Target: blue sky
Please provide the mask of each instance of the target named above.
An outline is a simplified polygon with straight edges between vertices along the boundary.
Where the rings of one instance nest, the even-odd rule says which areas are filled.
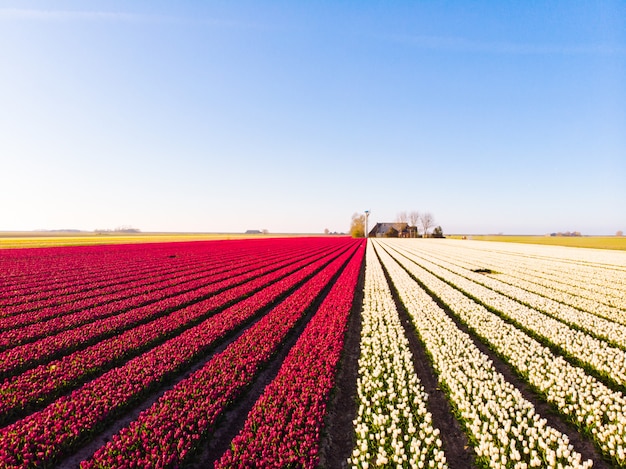
[[[290,2],[0,1],[0,230],[75,228],[89,230],[129,225],[145,231],[237,232],[252,229],[286,232],[348,231],[352,213],[371,210],[370,222],[394,220],[400,211],[430,211],[446,233],[538,234],[576,229],[584,234],[611,234],[626,229],[626,2],[474,2],[332,1]]]

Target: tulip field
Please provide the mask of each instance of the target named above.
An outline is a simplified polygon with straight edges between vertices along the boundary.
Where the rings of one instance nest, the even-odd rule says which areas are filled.
[[[315,459],[326,404],[341,351],[345,324],[352,310],[365,250],[364,241],[345,238],[297,238],[277,240],[233,241],[34,249],[1,251],[0,322],[2,341],[0,348],[0,467],[177,467],[206,458],[217,460],[219,455],[202,455],[216,428],[229,423],[228,412],[275,361],[282,359],[278,372],[249,415],[230,452],[218,463],[228,467],[229,460],[246,461],[262,460],[268,466],[281,467],[286,460],[303,467]],[[269,441],[273,441],[271,454],[264,454]],[[292,399],[295,392],[302,401]]]
[[[466,240],[428,239],[362,239],[328,236],[125,244],[0,250],[0,468],[249,468],[382,467],[439,468],[626,467],[626,252]]]
[[[359,412],[355,420],[356,442],[350,461],[356,466],[446,467],[446,431],[441,431],[428,410],[429,398],[414,371],[405,334],[416,334],[437,376],[438,388],[431,387],[432,393],[443,393],[465,436],[476,466],[511,468],[544,467],[624,467],[626,463],[626,381],[624,377],[626,306],[626,253],[452,240],[371,240],[367,247],[363,328],[358,384]],[[400,328],[400,314],[407,316],[410,327]]]

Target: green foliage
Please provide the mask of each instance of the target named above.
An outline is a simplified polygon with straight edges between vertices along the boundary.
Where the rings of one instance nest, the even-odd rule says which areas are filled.
[[[443,231],[440,225],[433,229],[432,236],[434,238],[444,238]]]

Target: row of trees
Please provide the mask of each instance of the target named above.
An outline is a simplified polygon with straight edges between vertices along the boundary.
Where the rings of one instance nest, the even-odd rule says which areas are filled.
[[[401,223],[406,223],[410,226],[416,227],[417,234],[427,237],[431,228],[435,225],[435,220],[433,215],[429,212],[421,213],[417,211],[406,212],[405,210],[397,214],[396,218],[396,222]],[[421,227],[421,233],[419,232]]]

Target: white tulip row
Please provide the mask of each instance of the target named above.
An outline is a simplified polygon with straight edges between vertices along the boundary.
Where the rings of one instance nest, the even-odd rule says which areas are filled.
[[[412,357],[391,293],[378,260],[368,242],[366,254],[366,270],[362,319],[361,348],[357,386],[358,410],[355,421],[356,445],[348,462],[355,468],[366,468],[375,466],[425,468],[448,468],[439,435],[439,430],[433,427],[431,415],[426,406],[428,397],[414,372]]]
[[[497,279],[501,281],[555,301],[596,315],[622,324],[626,324],[626,301],[621,301],[610,296],[610,294],[599,287],[595,287],[593,293],[586,290],[569,287],[565,290],[547,284],[547,282],[536,282],[530,279],[529,273],[515,275],[501,274],[497,274]]]
[[[617,323],[588,312],[583,311],[525,290],[519,287],[505,283],[497,279],[473,272],[449,262],[438,259],[431,262],[428,257],[420,254],[418,258],[414,250],[406,247],[406,251],[411,253],[416,262],[420,263],[429,269],[434,265],[437,271],[441,272],[440,268],[451,272],[462,278],[484,286],[548,315],[595,336],[606,340],[619,347],[626,348],[626,325]],[[615,312],[612,316],[622,322],[626,322],[626,313],[614,308]]]
[[[557,320],[494,291],[473,282],[464,277],[423,260],[417,260],[431,272],[454,286],[465,294],[477,299],[486,305],[498,311],[505,317],[513,321],[537,336],[545,339],[551,344],[558,347],[565,353],[597,371],[607,379],[621,386],[626,386],[626,351],[613,346],[582,331],[576,330]]]
[[[626,272],[626,252],[617,250],[574,248],[563,246],[513,243],[470,241],[471,248],[488,252],[500,252],[530,260],[541,259],[552,259],[559,262],[563,265],[577,265],[591,272],[595,269],[608,267]],[[465,247],[467,240],[454,240],[448,239],[447,243]]]
[[[520,272],[526,277],[534,280],[543,279],[562,288],[567,286],[592,292],[599,288],[606,294],[625,301],[626,275],[626,252],[591,249],[577,249],[549,246],[534,246],[542,249],[543,256],[525,256],[524,252],[534,247],[532,246],[512,243],[487,243],[475,241],[446,240],[442,243],[433,243],[437,240],[422,240],[421,245],[429,250],[433,249],[437,252],[449,252],[482,262],[491,262],[504,263],[506,273]],[[575,260],[576,253],[584,252],[590,258],[602,255],[594,262],[581,262]]]
[[[476,260],[504,264],[504,271],[515,275],[519,273],[529,275],[533,282],[544,278],[549,284],[564,285],[579,291],[586,291],[586,295],[598,292],[612,300],[619,299],[623,308],[626,304],[626,253],[621,251],[608,251],[577,249],[549,246],[541,246],[542,257],[528,257],[521,254],[526,251],[534,248],[530,245],[516,245],[512,244],[472,242],[468,244],[452,240],[437,245],[443,251],[459,253]],[[582,263],[575,260],[575,255],[586,254],[587,261]]]
[[[392,252],[399,263],[440,298],[471,330],[509,363],[535,389],[549,402],[553,404],[567,419],[592,436],[601,450],[619,466],[626,466],[626,398],[622,393],[614,391],[598,380],[586,374],[582,368],[574,366],[562,358],[554,355],[550,350],[515,327],[409,260]]]
[[[533,405],[494,368],[489,358],[478,350],[470,336],[461,331],[447,315],[415,281],[381,248],[378,241],[373,241],[390,276],[432,360],[442,386],[448,390],[449,398],[463,422],[474,445],[479,463],[494,468],[513,468],[517,469],[533,467],[562,468],[587,468],[592,466],[592,461],[581,461],[582,457],[569,442],[568,437],[551,427],[536,413]]]
[[[491,257],[485,256],[499,268],[495,269],[551,289],[555,289],[571,293],[575,297],[581,297],[623,309],[626,308],[626,271],[614,269],[610,266],[597,266],[590,270],[588,267],[575,264],[565,267],[561,267],[556,259],[539,259],[529,263],[519,263],[517,258],[512,259],[502,255]],[[617,257],[615,262],[620,261]]]
[[[420,255],[426,255],[433,259],[440,259],[470,270],[477,268],[489,268],[497,272],[497,279],[562,303],[626,324],[626,276],[626,272],[604,269],[608,274],[599,282],[594,283],[578,268],[571,271],[571,275],[565,275],[564,270],[558,268],[558,263],[553,260],[541,260],[533,264],[520,262],[519,257],[515,258],[498,253],[471,250],[440,243],[415,245],[416,251],[421,245]]]

